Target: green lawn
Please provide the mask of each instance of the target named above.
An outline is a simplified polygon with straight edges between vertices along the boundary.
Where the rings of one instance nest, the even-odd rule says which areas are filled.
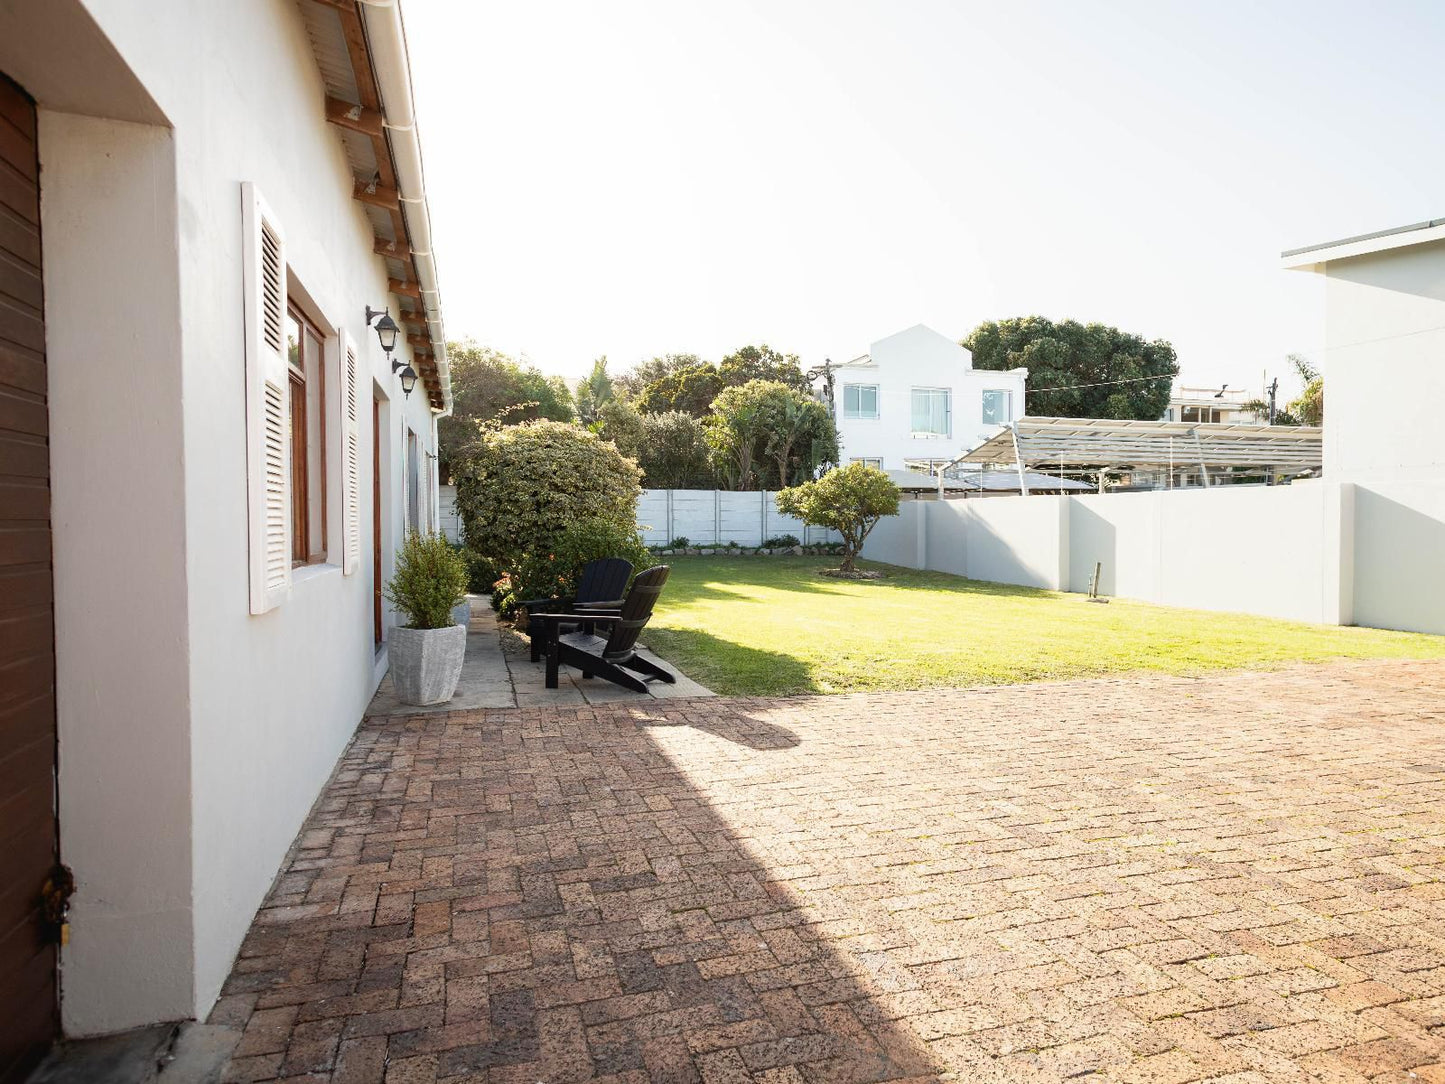
[[[1169,608],[1114,598],[1108,605],[1087,603],[1082,596],[968,580],[954,576],[865,563],[888,573],[882,581],[837,581],[816,574],[830,559],[817,557],[669,557],[673,570],[644,641],[694,679],[725,695],[767,695],[1009,683],[1144,670],[1184,673],[1231,667],[1256,667],[1339,658],[1445,657],[1445,637],[1366,629],[1308,625],[1258,617]]]

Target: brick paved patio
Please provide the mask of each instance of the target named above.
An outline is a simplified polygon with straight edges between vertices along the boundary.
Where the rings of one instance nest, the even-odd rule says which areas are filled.
[[[228,1079],[562,1081],[808,1082],[925,1079],[1044,1081],[1086,1076],[1142,1081],[1445,1080],[1445,663],[1366,663],[1186,680],[1152,677],[993,689],[767,701],[699,700],[371,720],[363,726],[254,925],[212,1020],[245,1028]]]

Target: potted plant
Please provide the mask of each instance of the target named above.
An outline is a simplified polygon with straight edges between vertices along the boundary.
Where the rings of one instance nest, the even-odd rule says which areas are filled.
[[[465,560],[440,534],[425,535],[414,531],[408,534],[397,556],[395,573],[386,588],[386,596],[407,619],[408,624],[393,628],[388,638],[391,675],[396,693],[403,703],[420,706],[444,703],[452,698],[459,680],[465,653],[467,628],[455,622],[452,610],[464,598],[469,576]]]

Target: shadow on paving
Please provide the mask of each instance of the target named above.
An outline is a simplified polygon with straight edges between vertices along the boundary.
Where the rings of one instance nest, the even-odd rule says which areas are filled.
[[[306,1072],[334,1081],[471,1079],[524,1084],[605,1078],[631,1082],[857,1082],[938,1077],[927,1053],[850,961],[826,941],[778,872],[763,865],[653,739],[654,728],[692,726],[732,744],[716,746],[721,770],[754,753],[797,746],[794,733],[748,714],[747,705],[713,700],[600,708],[503,710],[449,717],[376,720],[364,725],[301,835],[246,940],[211,1021],[245,1028],[227,1080],[260,1080]],[[847,921],[834,916],[829,930],[836,937]]]

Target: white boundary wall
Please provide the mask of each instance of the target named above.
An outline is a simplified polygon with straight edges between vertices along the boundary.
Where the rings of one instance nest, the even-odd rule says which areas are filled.
[[[460,519],[456,504],[456,486],[447,484],[438,486],[438,518],[440,532],[451,542],[459,543],[461,539],[461,528]]]
[[[777,512],[775,492],[746,492],[703,490],[644,490],[638,503],[637,514],[638,527],[648,545],[664,546],[677,536],[686,536],[693,545],[724,545],[733,540],[741,546],[757,546],[770,537],[791,534],[806,544],[842,541],[836,532],[805,525],[801,521]],[[460,521],[456,506],[456,488],[450,485],[439,486],[439,512],[441,531],[453,542],[460,542]]]
[[[637,516],[639,528],[647,545],[665,545],[680,536],[686,536],[693,545],[725,545],[730,541],[742,546],[758,546],[768,538],[790,533],[805,544],[841,541],[836,532],[806,525],[798,519],[778,513],[775,493],[768,491],[745,492],[710,490],[644,490],[638,503]]]
[[[1005,583],[1079,592],[1087,591],[1097,561],[1101,566],[1100,593],[1184,607],[1250,613],[1317,623],[1356,624],[1445,634],[1445,484],[1421,481],[1401,485],[1307,482],[1285,487],[1227,487],[1110,495],[1009,497],[983,500],[903,502],[899,516],[879,523],[864,546],[865,558]]]

